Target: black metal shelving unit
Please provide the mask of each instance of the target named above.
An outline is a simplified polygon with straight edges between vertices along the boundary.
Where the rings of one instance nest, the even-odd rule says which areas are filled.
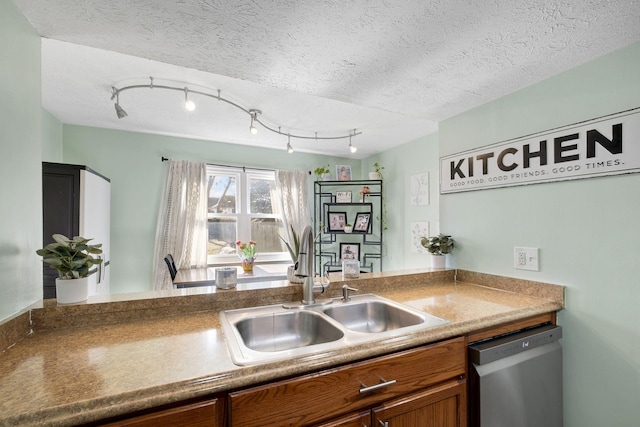
[[[356,180],[352,181],[314,181],[314,235],[318,236],[315,241],[315,271],[320,274],[343,270],[340,255],[340,244],[358,244],[360,249],[358,255],[362,272],[382,272],[383,217],[383,180]],[[354,224],[357,213],[370,214],[370,223],[367,231],[347,233],[340,231],[331,230],[329,226],[329,217],[330,213],[345,213],[347,222]],[[351,192],[351,202],[337,201],[337,192]],[[369,194],[362,198],[360,194],[361,187],[369,187]]]

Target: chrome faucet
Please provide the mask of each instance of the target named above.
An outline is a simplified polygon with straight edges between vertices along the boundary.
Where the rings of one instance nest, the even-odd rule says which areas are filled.
[[[301,236],[299,255],[296,264],[295,276],[305,278],[303,286],[303,295],[302,304],[307,305],[311,305],[315,303],[315,300],[313,292],[314,280],[314,234],[311,226],[307,225],[304,229]]]

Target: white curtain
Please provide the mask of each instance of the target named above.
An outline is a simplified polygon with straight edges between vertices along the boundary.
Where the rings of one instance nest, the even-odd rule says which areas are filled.
[[[206,164],[186,161],[170,161],[159,212],[157,225],[153,269],[153,282],[155,290],[172,289],[172,280],[163,258],[168,254],[172,254],[175,260],[177,268],[191,268],[206,267],[207,261],[207,205]]]
[[[293,228],[299,237],[305,226],[311,224],[308,190],[308,173],[302,171],[276,170],[276,189],[279,194],[280,206],[282,214],[285,232],[285,239],[289,242],[293,241],[291,234],[291,228]]]

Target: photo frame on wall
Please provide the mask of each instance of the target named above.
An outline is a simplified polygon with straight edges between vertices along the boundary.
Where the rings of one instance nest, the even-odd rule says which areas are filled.
[[[346,212],[329,212],[328,215],[328,227],[327,225],[328,232],[344,232],[344,229],[347,222],[346,217]]]
[[[360,243],[340,243],[340,258],[343,260],[360,260]]]
[[[351,166],[349,165],[336,165],[336,172],[337,180],[340,181],[351,181]]]
[[[352,192],[350,191],[339,191],[337,192],[336,193],[336,203],[351,203],[352,201]]]
[[[370,229],[371,221],[371,212],[360,212],[356,214],[356,215],[353,227],[353,232],[368,233]]]

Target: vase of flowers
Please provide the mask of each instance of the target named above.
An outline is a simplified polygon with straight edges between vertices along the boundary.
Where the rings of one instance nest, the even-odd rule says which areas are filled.
[[[239,256],[242,262],[242,267],[245,272],[252,272],[255,259],[256,259],[256,241],[249,241],[248,243],[244,243],[240,241],[237,241],[236,244],[238,256]]]
[[[367,202],[368,200],[368,196],[370,193],[370,189],[368,186],[364,186],[360,189],[359,193],[361,197],[360,201],[363,202]]]

